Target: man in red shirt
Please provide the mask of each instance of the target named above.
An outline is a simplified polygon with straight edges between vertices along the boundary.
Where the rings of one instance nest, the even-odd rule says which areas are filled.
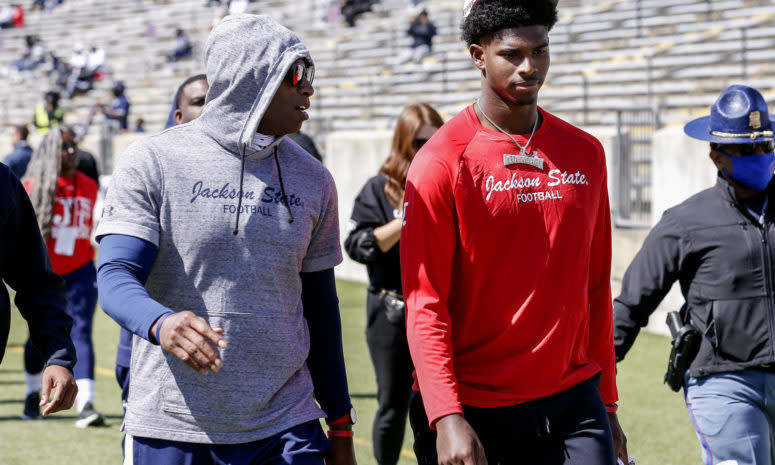
[[[617,421],[610,279],[611,237],[604,151],[597,139],[537,107],[537,95],[549,68],[548,33],[558,17],[553,1],[479,0],[470,5],[462,27],[474,64],[481,72],[481,98],[449,121],[420,149],[409,171],[404,203],[405,213],[401,242],[402,277],[407,309],[407,332],[416,378],[410,416],[415,435],[415,450],[419,464],[615,464],[617,457],[627,463],[626,439]]]

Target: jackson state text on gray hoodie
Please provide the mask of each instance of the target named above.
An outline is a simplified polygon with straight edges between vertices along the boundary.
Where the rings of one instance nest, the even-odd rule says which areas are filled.
[[[190,310],[206,319],[212,327],[222,327],[228,347],[220,351],[224,363],[219,372],[201,376],[171,354],[139,337],[134,337],[131,370],[131,384],[124,429],[134,436],[203,443],[241,443],[261,439],[324,415],[314,402],[312,383],[305,363],[309,349],[309,335],[302,311],[300,273],[332,268],[341,261],[338,231],[336,190],[331,175],[323,166],[286,137],[259,151],[251,145],[259,123],[291,65],[301,57],[311,61],[308,50],[293,33],[264,16],[238,15],[222,20],[210,35],[205,47],[205,62],[210,88],[201,118],[134,143],[122,154],[106,199],[104,213],[96,234],[126,234],[157,244],[158,254],[146,286],[152,298],[173,310]],[[239,209],[239,224],[234,234]]]

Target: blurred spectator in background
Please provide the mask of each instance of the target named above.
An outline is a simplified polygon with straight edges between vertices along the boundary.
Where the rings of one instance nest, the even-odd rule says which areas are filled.
[[[29,133],[27,126],[23,124],[12,126],[12,132],[11,136],[14,148],[11,153],[6,156],[3,162],[8,166],[16,177],[21,179],[25,172],[33,151],[32,147],[28,144],[27,140]]]
[[[81,44],[76,44],[73,48],[73,54],[69,60],[70,74],[66,87],[66,96],[71,97],[77,92],[85,92],[92,89],[94,81],[100,76],[105,63],[105,51],[101,48],[92,44],[87,52]]]
[[[54,7],[63,3],[63,0],[33,0],[30,9],[32,11],[38,10],[42,10],[51,11]]]
[[[99,172],[95,157],[89,152],[83,149],[78,145],[81,137],[75,129],[71,127],[66,127],[70,140],[72,140],[78,157],[77,170],[91,179],[99,186]]]
[[[103,68],[105,64],[105,53],[104,49],[96,45],[92,44],[88,52],[87,59],[86,71],[94,75],[98,74]]]
[[[144,133],[145,132],[144,119],[142,118],[137,118],[135,121],[134,132],[140,133]]]
[[[116,81],[113,86],[112,91],[114,97],[109,105],[104,104],[101,100],[97,100],[97,105],[102,111],[106,118],[111,121],[116,121],[120,132],[124,132],[128,130],[128,118],[130,106],[130,103],[125,95],[125,87],[123,81]]]
[[[63,0],[34,0],[30,8],[31,11],[38,10],[44,10],[48,11],[52,10],[55,6],[63,4]]]
[[[93,211],[97,196],[98,186],[92,179],[77,170],[79,159],[75,142],[69,129],[60,127],[48,132],[33,155],[23,180],[25,188],[29,194],[54,272],[64,278],[67,301],[67,312],[74,321],[69,335],[73,341],[77,358],[73,371],[78,390],[76,401],[78,416],[75,426],[82,428],[104,424],[105,417],[93,407],[95,392],[94,371],[95,363],[92,336],[93,318],[97,302],[96,271],[93,261],[95,252],[90,240],[93,218]],[[28,386],[40,385],[41,373],[46,362],[39,350],[28,340],[25,346],[25,376]],[[36,418],[39,414],[38,392],[30,392],[23,413],[23,418]]]
[[[66,60],[63,59],[56,55],[53,51],[49,51],[47,55],[50,62],[50,66],[47,70],[48,77],[52,86],[61,89],[66,89],[66,88],[70,74],[70,67]]]
[[[9,69],[11,82],[18,83],[23,80],[23,73],[33,71],[36,67],[45,62],[46,54],[46,50],[40,39],[37,35],[26,35],[24,38],[25,45],[20,58],[11,62]]]
[[[431,22],[428,16],[427,11],[423,10],[412,20],[406,34],[411,35],[413,40],[409,50],[404,53],[399,60],[399,64],[405,63],[410,60],[416,63],[420,63],[422,59],[430,55],[433,37],[437,34],[435,25]]]
[[[74,43],[72,50],[72,54],[69,59],[69,63],[71,66],[81,68],[86,66],[88,56],[85,48],[82,43]]]
[[[58,91],[47,91],[44,95],[44,102],[37,105],[35,111],[33,119],[33,123],[37,130],[38,134],[42,135],[47,133],[49,129],[57,125],[63,121],[64,115],[64,109],[59,105],[60,95]]]
[[[24,26],[24,11],[20,4],[13,4],[13,5],[0,8],[0,28],[11,28],[15,27],[18,28]]]
[[[167,55],[167,61],[175,61],[192,56],[193,48],[187,35],[182,28],[176,28],[176,44],[175,48],[171,53]]]
[[[341,9],[341,13],[350,28],[355,26],[355,19],[360,15],[371,10],[373,4],[376,3],[376,0],[342,0],[340,4]]]

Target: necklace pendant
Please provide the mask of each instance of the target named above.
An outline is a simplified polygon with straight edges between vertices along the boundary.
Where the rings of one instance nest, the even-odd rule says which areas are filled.
[[[532,155],[524,155],[524,151],[522,155],[504,154],[503,159],[504,166],[507,166],[515,164],[523,164],[535,167],[543,171],[543,166],[544,160],[537,156],[537,152],[533,151]]]

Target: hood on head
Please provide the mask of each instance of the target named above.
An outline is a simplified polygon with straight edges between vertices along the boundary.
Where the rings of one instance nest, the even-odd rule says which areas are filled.
[[[198,121],[206,132],[228,150],[241,155],[246,153],[261,119],[292,64],[301,57],[312,62],[309,51],[295,34],[268,16],[247,14],[228,16],[220,21],[209,35],[204,48],[204,63],[210,87],[206,97],[206,104]]]

